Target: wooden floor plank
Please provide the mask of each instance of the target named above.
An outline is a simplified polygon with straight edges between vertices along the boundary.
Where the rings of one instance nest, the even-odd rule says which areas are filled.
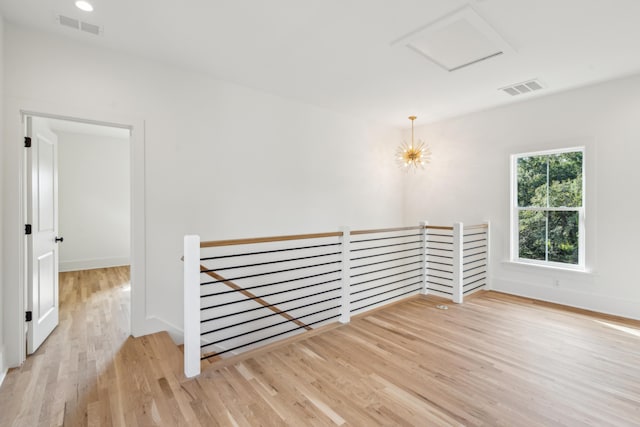
[[[414,426],[418,425],[511,426],[640,426],[640,322],[493,292],[480,292],[461,305],[451,304],[448,311],[434,308],[444,300],[422,296],[355,318],[351,323],[218,365],[206,363],[202,376],[187,380],[182,373],[182,354],[165,332],[139,338],[129,338],[129,269],[113,268],[60,274],[60,325],[41,347],[22,367],[10,371],[0,389],[0,426],[335,426]]]

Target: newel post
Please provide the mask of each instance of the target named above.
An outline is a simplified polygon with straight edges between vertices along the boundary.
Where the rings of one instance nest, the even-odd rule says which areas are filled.
[[[351,299],[350,284],[350,227],[341,227],[342,236],[340,237],[341,249],[341,265],[342,269],[341,276],[341,282],[342,286],[341,293],[340,323],[346,324],[350,322],[350,303]]]
[[[484,223],[486,226],[486,284],[485,288],[488,290],[492,290],[492,285],[491,262],[490,256],[491,250],[491,242],[490,238],[491,232],[491,225],[490,221],[485,221]]]
[[[200,374],[200,237],[195,235],[186,235],[184,238],[184,372],[186,377],[193,377]]]
[[[428,223],[427,221],[421,221],[419,224],[420,228],[422,251],[421,257],[422,275],[422,287],[421,294],[426,295],[428,294],[428,284],[427,280],[428,274],[428,260],[427,256],[428,236],[428,231],[427,227]]]
[[[463,301],[463,241],[464,227],[463,223],[455,223],[453,227],[453,294],[452,299],[454,303],[462,303]]]

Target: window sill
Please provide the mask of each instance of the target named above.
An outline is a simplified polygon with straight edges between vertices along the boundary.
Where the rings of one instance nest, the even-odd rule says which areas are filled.
[[[543,272],[551,274],[563,274],[570,275],[593,276],[597,275],[594,271],[587,268],[583,269],[575,268],[565,268],[557,266],[542,265],[510,260],[504,260],[500,263],[505,266],[510,268],[522,270],[528,270],[532,272]]]

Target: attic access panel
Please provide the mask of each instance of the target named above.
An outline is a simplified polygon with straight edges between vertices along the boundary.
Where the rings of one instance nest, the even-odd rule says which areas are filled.
[[[465,6],[393,42],[392,46],[403,46],[420,55],[449,72],[457,70],[504,54],[513,53],[513,49],[471,6]]]

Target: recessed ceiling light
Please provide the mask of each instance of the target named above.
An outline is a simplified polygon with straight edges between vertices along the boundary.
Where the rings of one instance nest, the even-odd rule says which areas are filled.
[[[87,12],[91,12],[93,11],[93,7],[88,1],[80,0],[75,2],[76,7],[77,7],[82,10]]]

